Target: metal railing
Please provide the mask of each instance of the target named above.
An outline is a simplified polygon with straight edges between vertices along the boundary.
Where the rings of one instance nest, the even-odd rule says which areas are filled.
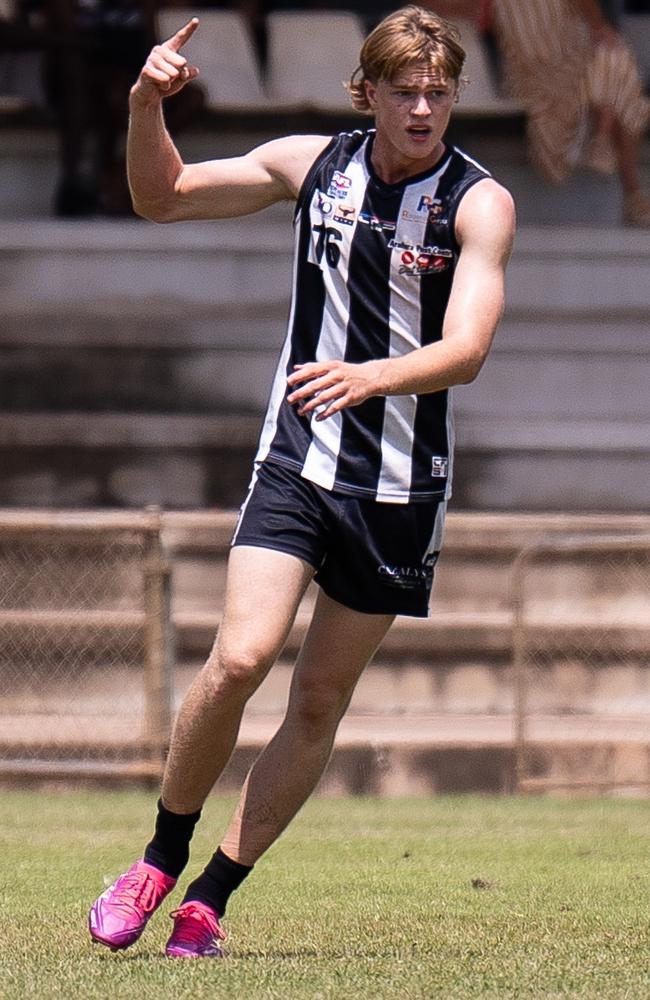
[[[163,547],[160,512],[153,508],[141,513],[94,514],[0,513],[0,671],[3,677],[0,704],[0,777],[27,775],[95,775],[157,778],[161,772],[170,731],[173,648],[170,609],[170,564]]]

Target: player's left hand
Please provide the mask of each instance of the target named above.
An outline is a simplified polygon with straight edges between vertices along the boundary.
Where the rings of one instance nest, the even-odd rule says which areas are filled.
[[[383,360],[374,360],[358,364],[345,362],[340,360],[330,360],[297,365],[287,381],[289,388],[294,390],[287,397],[289,404],[296,405],[299,416],[306,416],[318,409],[316,420],[321,421],[346,408],[356,406],[372,396],[380,394],[380,374],[385,364]]]

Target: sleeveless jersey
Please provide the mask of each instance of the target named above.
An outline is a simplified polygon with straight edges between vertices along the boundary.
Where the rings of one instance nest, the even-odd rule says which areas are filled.
[[[333,139],[311,167],[298,197],[295,219],[295,249],[292,298],[287,335],[274,380],[256,460],[284,464],[325,489],[384,502],[404,503],[440,499],[450,495],[453,452],[453,427],[450,389],[428,394],[375,397],[317,423],[314,413],[302,418],[287,401],[286,379],[296,364],[337,358],[354,363],[396,357],[441,339],[443,321],[460,249],[453,233],[457,208],[467,189],[490,174],[461,151],[450,146],[433,169],[395,184],[385,184],[374,172],[370,157],[375,130],[342,133]]]

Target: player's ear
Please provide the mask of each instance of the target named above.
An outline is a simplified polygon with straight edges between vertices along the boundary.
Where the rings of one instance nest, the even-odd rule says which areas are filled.
[[[376,95],[377,88],[375,83],[366,78],[364,81],[364,88],[369,107],[373,110],[375,110],[377,104]]]

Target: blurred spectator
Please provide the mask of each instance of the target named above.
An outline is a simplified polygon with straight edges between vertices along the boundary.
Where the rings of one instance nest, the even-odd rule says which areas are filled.
[[[625,223],[637,226],[650,226],[650,198],[642,191],[639,166],[639,145],[650,120],[650,102],[643,92],[635,59],[619,33],[612,27],[598,0],[528,0],[524,5],[518,0],[493,0],[493,24],[504,62],[505,80],[508,91],[523,102],[527,110],[527,132],[531,158],[545,177],[554,182],[562,182],[580,162],[602,173],[617,173],[623,189]]]
[[[124,162],[123,139],[128,117],[128,94],[155,40],[155,0],[51,0],[32,4],[56,43],[48,47],[45,66],[46,92],[56,115],[60,136],[60,176],[55,197],[55,213],[60,216],[76,217],[95,214],[126,215],[132,212]],[[202,93],[198,87],[188,87],[179,97],[170,101],[167,110],[171,129],[175,131],[203,106]]]

